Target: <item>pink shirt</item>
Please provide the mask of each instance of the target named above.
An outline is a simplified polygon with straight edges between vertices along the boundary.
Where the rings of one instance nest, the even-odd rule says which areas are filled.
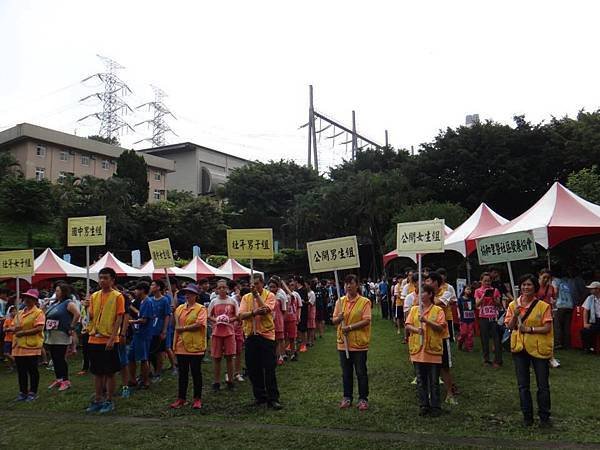
[[[285,322],[297,322],[297,311],[300,307],[301,300],[300,296],[297,292],[293,291],[288,303],[287,308],[287,312],[285,318]]]
[[[217,297],[211,301],[208,310],[208,316],[212,319],[216,321],[216,323],[213,327],[212,335],[219,337],[231,336],[235,334],[234,323],[238,314],[238,305],[236,301],[228,297],[224,299]]]
[[[482,298],[479,308],[479,317],[486,319],[496,319],[498,315],[498,307],[495,301],[499,300],[501,296],[500,292],[496,289],[492,287],[486,287],[482,286],[475,290],[475,297],[476,301]],[[485,294],[488,289],[493,291],[493,296],[485,296]]]

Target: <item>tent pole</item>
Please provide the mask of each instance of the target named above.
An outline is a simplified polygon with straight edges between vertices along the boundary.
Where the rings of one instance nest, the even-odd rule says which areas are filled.
[[[548,270],[551,270],[551,259],[550,250],[548,247],[547,252],[547,266]]]
[[[512,295],[513,293],[513,298],[517,298],[514,279],[511,262],[509,261],[508,260],[507,264],[509,275],[511,287]]]
[[[90,263],[90,246],[86,244],[86,298],[90,293],[90,269],[89,271]]]

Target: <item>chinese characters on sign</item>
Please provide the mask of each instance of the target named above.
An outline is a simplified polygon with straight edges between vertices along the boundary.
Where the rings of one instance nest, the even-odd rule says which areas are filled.
[[[444,219],[436,219],[428,221],[400,223],[397,224],[397,252],[400,253],[412,252],[417,253],[444,253]]]
[[[148,244],[152,260],[156,269],[173,267],[175,264],[173,254],[171,248],[170,241],[167,237],[166,239],[164,239],[153,241],[148,242]]]
[[[507,234],[505,235],[488,237],[477,240],[477,249],[479,264],[488,264],[537,258],[537,250],[533,233],[532,231],[526,231]]]
[[[273,242],[272,229],[231,229],[227,231],[227,238],[228,256],[231,258],[256,259],[273,259]]]
[[[356,268],[360,267],[360,262],[356,235],[332,239],[312,242],[307,243],[307,250],[309,261],[310,272],[315,273]]]
[[[34,254],[33,250],[19,250],[17,251],[6,251],[0,252],[0,277],[29,276],[33,274],[34,270]]]
[[[97,246],[106,245],[106,216],[95,216],[93,217],[86,217],[68,218],[67,234],[68,247],[81,246]]]

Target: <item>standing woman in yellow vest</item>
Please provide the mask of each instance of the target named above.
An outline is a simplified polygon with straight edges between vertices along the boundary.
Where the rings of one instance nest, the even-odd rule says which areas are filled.
[[[45,323],[45,316],[42,310],[37,307],[39,292],[35,289],[31,289],[22,295],[23,301],[25,306],[22,310],[18,311],[14,323],[14,334],[12,348],[12,356],[14,357],[18,375],[19,387],[20,391],[16,399],[18,401],[33,401],[37,399],[37,394],[39,383],[38,358],[41,354],[44,339],[43,335],[43,331]]]
[[[447,323],[444,311],[441,307],[433,304],[437,291],[430,285],[422,285],[421,304],[417,300],[410,310],[405,323],[406,329],[410,332],[409,341],[409,352],[411,361],[414,365],[417,376],[417,391],[421,416],[430,415],[436,417],[441,414],[441,404],[439,378],[442,365],[443,347],[444,338],[448,338]]]
[[[524,417],[525,426],[533,426],[533,404],[530,389],[530,365],[534,369],[537,385],[538,414],[541,422],[539,427],[551,427],[550,412],[551,404],[549,382],[549,361],[553,354],[553,334],[551,305],[536,298],[536,294],[539,289],[539,281],[533,274],[526,274],[519,281],[521,296],[510,303],[506,314],[505,325],[512,330],[511,339],[511,350],[515,367],[520,399],[520,404]]]
[[[368,409],[368,388],[367,355],[371,332],[371,302],[368,298],[360,296],[358,292],[359,282],[356,275],[352,274],[345,277],[345,287],[346,295],[337,300],[334,310],[332,323],[337,326],[337,346],[342,370],[343,388],[343,398],[340,404],[341,410],[351,407],[353,396],[353,377],[355,372],[357,377],[359,398],[357,405],[358,409],[363,411]],[[349,351],[349,358],[346,354],[346,344]]]
[[[179,292],[184,292],[186,302],[176,308],[174,316],[175,324],[175,331],[173,343],[173,348],[178,364],[178,399],[169,406],[176,410],[186,404],[186,400],[189,377],[188,371],[191,372],[193,384],[193,396],[192,409],[201,409],[202,380],[201,363],[206,350],[207,329],[207,309],[197,301],[200,294],[200,290],[197,285],[190,284]]]

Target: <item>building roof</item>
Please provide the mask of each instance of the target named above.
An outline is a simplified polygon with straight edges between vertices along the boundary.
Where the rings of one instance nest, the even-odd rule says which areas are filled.
[[[172,144],[163,146],[144,149],[138,151],[148,154],[157,155],[161,155],[184,152],[187,151],[194,151],[198,149],[201,149],[218,154],[241,161],[250,163],[252,161],[233,155],[217,150],[200,145],[189,142],[182,142],[184,143]]]
[[[50,129],[27,123],[21,123],[0,133],[0,147],[16,142],[28,139],[33,139],[51,144],[55,144],[77,150],[105,156],[111,158],[116,159],[127,149],[86,138]],[[175,172],[175,165],[174,161],[151,154],[142,154],[149,167],[161,169],[167,172]]]

